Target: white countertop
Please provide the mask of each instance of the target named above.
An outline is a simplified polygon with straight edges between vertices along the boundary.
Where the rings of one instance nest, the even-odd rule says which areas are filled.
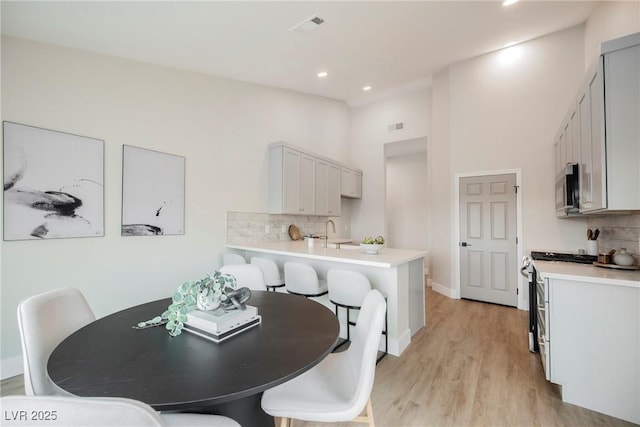
[[[573,280],[587,282],[640,288],[640,270],[624,270],[609,268],[599,267],[589,264],[584,264],[556,261],[546,261],[534,260],[533,262],[537,270],[543,278]]]
[[[319,260],[339,262],[385,268],[391,268],[396,266],[425,256],[426,252],[421,251],[389,248],[385,247],[377,254],[366,254],[359,248],[355,249],[343,248],[339,249],[333,248],[324,248],[324,242],[322,240],[314,242],[314,247],[309,247],[306,241],[291,241],[268,243],[256,243],[228,244],[227,247],[234,249],[299,257]]]

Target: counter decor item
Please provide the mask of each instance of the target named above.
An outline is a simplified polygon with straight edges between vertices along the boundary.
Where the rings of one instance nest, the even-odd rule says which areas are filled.
[[[298,240],[302,240],[302,237],[298,228],[296,225],[291,224],[288,229],[288,232],[291,239],[295,241]]]
[[[171,336],[176,336],[180,335],[187,319],[187,313],[193,310],[209,311],[217,308],[222,305],[225,310],[243,309],[245,302],[250,298],[250,290],[244,288],[236,289],[237,282],[234,276],[215,271],[213,276],[208,273],[206,277],[196,281],[188,281],[180,285],[172,297],[172,302],[162,314],[151,319],[137,324],[133,328],[140,329],[166,324],[166,328]]]
[[[594,256],[598,255],[598,250],[597,239],[599,235],[600,231],[599,229],[595,229],[595,230],[588,229],[587,232],[587,254],[590,255]]]
[[[633,255],[628,254],[626,250],[626,248],[621,248],[620,250],[616,251],[615,255],[613,256],[613,260],[616,265],[621,266],[629,266],[633,265],[634,260],[632,256]]]
[[[368,254],[378,254],[378,252],[382,250],[384,246],[385,240],[383,236],[378,236],[375,238],[368,236],[363,239],[360,245],[361,249]]]

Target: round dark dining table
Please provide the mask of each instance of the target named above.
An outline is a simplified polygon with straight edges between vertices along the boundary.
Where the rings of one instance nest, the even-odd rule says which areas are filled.
[[[136,330],[131,326],[161,314],[170,303],[170,299],[164,299],[129,308],[94,321],[66,338],[55,348],[48,361],[47,369],[49,377],[61,393],[85,397],[125,397],[145,402],[158,411],[214,413],[230,417],[247,427],[274,425],[274,419],[261,409],[262,392],[295,377],[313,367],[331,352],[338,339],[339,323],[333,312],[318,302],[298,296],[275,292],[253,291],[248,304],[256,306],[262,318],[261,324],[218,344],[185,331],[177,337],[171,337],[164,326]]]

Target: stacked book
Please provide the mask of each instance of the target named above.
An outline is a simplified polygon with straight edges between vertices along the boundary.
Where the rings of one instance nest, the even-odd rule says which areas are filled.
[[[187,314],[187,320],[184,325],[184,330],[208,339],[218,343],[238,334],[261,323],[261,318],[256,307],[247,305],[245,310],[235,310],[225,311],[222,307],[211,311],[193,310]]]

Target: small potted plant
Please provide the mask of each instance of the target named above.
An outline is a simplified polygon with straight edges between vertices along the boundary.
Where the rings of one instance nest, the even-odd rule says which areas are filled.
[[[368,236],[363,239],[360,245],[363,251],[368,254],[377,254],[383,248],[385,241],[384,237],[379,235],[375,238]]]
[[[204,311],[213,310],[228,299],[227,293],[235,291],[237,282],[234,276],[215,271],[213,275],[207,274],[207,276],[197,281],[188,281],[180,285],[172,297],[172,302],[168,307],[166,311],[152,319],[147,321],[138,323],[136,328],[144,328],[166,324],[166,328],[171,336],[177,336],[181,334],[184,323],[187,319],[187,313],[195,309]]]

